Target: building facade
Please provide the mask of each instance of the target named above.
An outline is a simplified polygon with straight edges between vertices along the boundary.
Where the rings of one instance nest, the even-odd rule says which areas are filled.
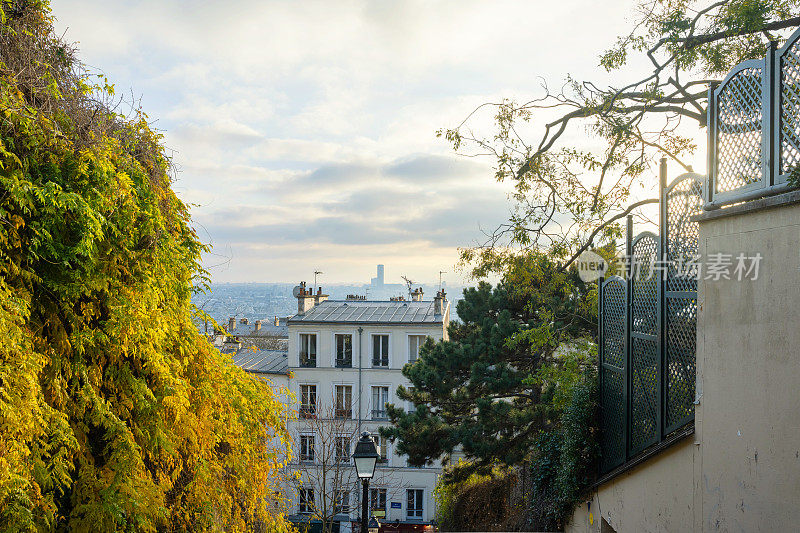
[[[424,301],[421,290],[413,292],[411,300],[397,298],[387,301],[370,301],[357,297],[339,301],[328,300],[321,290],[315,294],[302,283],[295,291],[298,301],[298,314],[288,320],[289,338],[288,364],[291,374],[289,386],[296,397],[298,418],[289,425],[297,448],[289,468],[297,471],[299,480],[294,490],[293,518],[298,521],[316,513],[334,514],[340,522],[341,531],[348,530],[360,514],[360,490],[350,456],[359,435],[365,430],[374,436],[381,449],[381,458],[370,486],[370,505],[373,512],[382,522],[411,530],[430,523],[435,515],[434,489],[442,468],[439,464],[422,468],[410,467],[405,457],[398,455],[391,444],[377,436],[379,427],[388,424],[386,403],[412,410],[397,399],[397,386],[409,384],[401,372],[404,365],[415,360],[422,345],[429,338],[435,341],[446,339],[450,312],[449,304],[443,291],[432,300]]]

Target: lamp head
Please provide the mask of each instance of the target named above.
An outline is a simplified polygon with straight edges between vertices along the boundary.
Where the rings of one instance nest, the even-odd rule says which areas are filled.
[[[376,445],[374,441],[368,433],[364,432],[357,443],[352,457],[354,461],[358,477],[361,479],[369,479],[373,477],[377,461],[379,458],[379,453]]]

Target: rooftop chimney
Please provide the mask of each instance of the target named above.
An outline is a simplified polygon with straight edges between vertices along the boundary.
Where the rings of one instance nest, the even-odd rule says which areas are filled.
[[[256,320],[254,324],[254,332],[256,332],[260,331],[261,327],[261,320]]]
[[[318,287],[318,291],[315,297],[314,305],[317,305],[327,300],[329,295],[325,294],[322,294],[322,287]]]
[[[423,301],[423,291],[422,287],[420,287],[412,291],[411,295],[412,301],[419,302]]]
[[[313,289],[306,289],[306,281],[302,281],[298,288],[299,290],[297,294],[298,304],[298,315],[303,315],[314,306],[315,302],[314,301]]]
[[[446,299],[446,295],[443,289],[436,293],[434,300],[434,311],[435,315],[442,315],[444,311]]]
[[[276,315],[275,314],[274,321],[274,326],[276,327],[280,326],[280,320],[278,316]]]
[[[230,333],[234,331],[236,327],[236,321],[235,317],[230,317],[228,323],[228,328],[227,332]]]
[[[241,349],[241,343],[239,339],[235,337],[230,337],[232,338],[227,338],[223,344],[222,353],[234,354]]]

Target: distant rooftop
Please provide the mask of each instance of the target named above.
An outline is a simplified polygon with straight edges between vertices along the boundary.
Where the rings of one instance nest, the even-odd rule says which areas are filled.
[[[303,315],[295,315],[289,319],[289,324],[304,323],[337,323],[370,324],[384,323],[399,324],[442,324],[444,315],[434,315],[434,301],[373,301],[357,300],[337,301],[329,300],[320,303],[309,310]]]
[[[289,317],[279,317],[277,327],[274,323],[274,319],[264,319],[256,321],[251,321],[247,319],[240,319],[234,322],[235,327],[231,329],[230,319],[224,326],[228,335],[239,337],[277,337],[288,338],[288,327],[287,322]],[[258,327],[255,322],[259,323]]]
[[[285,375],[289,373],[287,357],[287,351],[283,350],[255,350],[248,348],[240,349],[240,350],[232,356],[235,364],[248,372],[263,374],[280,374]]]
[[[254,329],[257,327],[253,323],[247,324],[236,324],[236,328],[228,333],[233,336],[246,337],[266,337],[270,336],[281,337],[288,337],[288,327],[285,322],[279,326],[275,326],[271,323],[262,323],[259,330]]]

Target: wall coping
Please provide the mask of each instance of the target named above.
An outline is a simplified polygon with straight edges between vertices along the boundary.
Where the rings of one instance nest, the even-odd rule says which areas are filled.
[[[700,222],[733,216],[737,216],[747,214],[752,212],[794,204],[800,202],[800,190],[792,190],[787,192],[773,196],[753,200],[733,205],[729,207],[706,211],[700,214],[693,216],[691,220]]]
[[[649,459],[658,455],[662,452],[696,432],[693,421],[676,430],[662,441],[646,449],[625,463],[598,478],[590,488],[592,490],[596,490],[606,483],[622,474],[634,469]]]

